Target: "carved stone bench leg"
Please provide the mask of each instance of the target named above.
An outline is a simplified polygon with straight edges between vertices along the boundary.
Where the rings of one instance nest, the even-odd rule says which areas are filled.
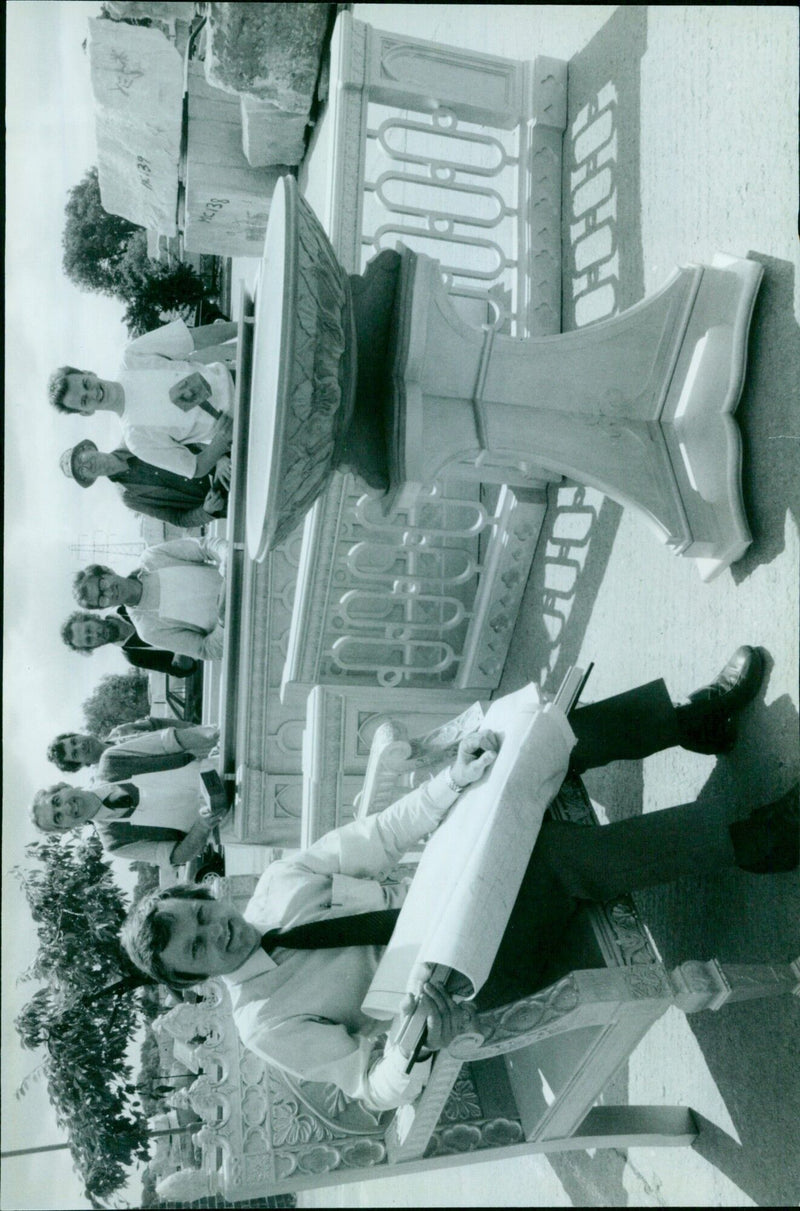
[[[675,1003],[687,1013],[708,1009],[717,1010],[727,1003],[780,995],[800,995],[800,959],[784,964],[724,964],[715,959],[704,961],[689,961],[678,966],[670,974],[670,980],[675,990]]]

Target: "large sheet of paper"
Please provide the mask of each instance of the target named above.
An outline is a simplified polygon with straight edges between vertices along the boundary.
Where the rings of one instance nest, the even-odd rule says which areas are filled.
[[[562,784],[575,738],[562,710],[542,703],[537,686],[532,684],[491,704],[483,725],[497,733],[501,740],[499,756],[481,780],[463,793],[427,844],[393,934],[361,1008],[369,1015],[381,1019],[394,1017],[407,988],[409,975],[416,962],[441,963],[466,975],[476,993],[484,983],[491,968],[547,808]]]

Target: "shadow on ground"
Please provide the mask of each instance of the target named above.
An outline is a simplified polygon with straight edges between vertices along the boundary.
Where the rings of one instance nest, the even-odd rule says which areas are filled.
[[[563,330],[574,329],[624,310],[644,295],[640,182],[640,63],[647,46],[647,8],[621,5],[592,41],[570,61],[563,187]],[[759,1205],[797,1205],[800,1199],[800,1001],[785,998],[732,1005],[687,1019],[741,1143],[703,1116],[695,1151]],[[736,585],[783,553],[787,509],[800,525],[796,385],[800,372],[800,346],[793,308],[794,266],[750,251],[766,267],[751,326],[747,378],[737,414],[744,445],[743,494],[755,541],[746,557],[730,570]],[[579,655],[617,533],[622,509],[597,492],[566,482],[551,487],[548,513],[525,593],[499,693],[508,692],[533,678],[552,690]],[[719,958],[723,963],[786,961],[800,954],[800,878],[797,873],[763,877],[732,870],[712,879],[683,881],[637,894],[639,904],[668,968],[690,959]],[[797,710],[787,695],[765,706],[771,662],[760,696],[742,715],[735,751],[718,760],[698,799],[727,823],[779,795],[798,779]],[[627,1206],[631,1197],[625,1187],[626,1153],[614,1149],[546,1157],[574,1206]],[[606,807],[611,820],[642,813],[643,771],[641,763],[620,763],[586,775],[587,790]],[[627,1068],[623,1068],[604,1094],[607,1104],[627,1103]]]
[[[640,171],[639,166],[640,60],[647,46],[645,6],[621,6],[591,42],[569,62],[568,112],[564,146],[563,195],[563,281],[562,326],[565,331],[607,318],[641,299],[644,291],[640,215]],[[578,653],[610,553],[621,515],[621,506],[592,490],[568,482],[551,487],[547,520],[540,540],[500,688],[504,693],[533,678],[549,689],[555,687]]]
[[[531,680],[548,689],[557,688],[567,668],[576,661],[612,548],[622,511],[620,506],[592,489],[566,481],[548,488],[548,508],[518,617],[498,693],[507,693]]]
[[[647,47],[646,6],[620,6],[601,30],[569,64],[568,87],[568,121],[564,139],[563,198],[563,278],[562,326],[565,331],[614,314],[640,300],[644,291],[640,193],[640,61]]]
[[[588,45],[570,61],[563,175],[563,279],[562,326],[565,331],[607,318],[641,300],[644,290],[640,210],[640,62],[647,45],[647,19],[645,6],[621,6]],[[548,688],[557,686],[569,664],[574,663],[613,544],[622,511],[619,505],[590,489],[564,481],[560,487],[551,487],[547,518],[520,612],[522,622],[514,636],[499,692],[506,692],[533,678]]]
[[[796,997],[729,1004],[718,1013],[705,1011],[687,1018],[717,1090],[733,1122],[738,1140],[700,1113],[695,1151],[760,1206],[797,1205],[800,1200],[800,1007]],[[717,958],[723,963],[786,962],[800,955],[800,872],[759,876],[733,869],[714,878],[688,879],[636,893],[636,901],[669,970],[689,959]],[[731,755],[720,758],[697,799],[725,825],[746,815],[753,807],[773,800],[798,781],[798,712],[787,694],[764,706],[765,685],[759,697],[741,717],[739,741]],[[600,1150],[593,1156],[583,1152],[546,1157],[574,1206],[627,1206],[630,1198],[623,1181],[628,1154],[620,1150]],[[610,819],[620,819],[641,812],[641,763],[618,763],[585,776],[591,792],[602,785]],[[628,1104],[627,1067],[607,1087],[603,1100],[606,1104]]]
[[[795,997],[728,1005],[719,1013],[703,1012],[688,1019],[710,1072],[738,1133],[740,1144],[706,1120],[694,1149],[760,1205],[798,1205],[800,1194],[800,1004]],[[800,874],[756,875],[733,870],[714,879],[687,880],[638,893],[636,897],[668,967],[691,958],[747,963],[792,960],[800,953]],[[720,759],[697,800],[717,810],[725,823],[744,816],[751,808],[774,799],[797,781],[797,709],[786,695],[766,707],[757,703],[745,723],[746,734],[731,756]]]

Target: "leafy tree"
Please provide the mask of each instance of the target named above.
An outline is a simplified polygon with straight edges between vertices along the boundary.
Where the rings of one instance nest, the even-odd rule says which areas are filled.
[[[184,320],[193,314],[197,305],[205,299],[205,289],[203,281],[191,266],[181,263],[172,266],[150,260],[146,273],[137,278],[130,272],[126,281],[124,298],[128,304],[123,319],[132,338],[150,331],[165,322],[164,313],[178,313]]]
[[[30,871],[17,870],[35,923],[40,948],[23,978],[44,981],[14,1022],[25,1047],[46,1049],[42,1065],[58,1123],[67,1131],[73,1160],[84,1182],[87,1196],[96,1205],[127,1182],[126,1166],[148,1156],[146,1123],[125,1055],[139,1015],[131,994],[113,997],[102,994],[118,977],[132,974],[132,968],[119,943],[118,933],[128,905],[116,884],[95,835],[86,838],[52,838],[27,846],[27,854],[40,864]]]
[[[80,288],[111,295],[117,294],[119,265],[125,255],[128,242],[133,234],[144,230],[120,216],[110,214],[104,210],[101,203],[97,168],[92,166],[78,184],[70,190],[65,210],[66,220],[62,241],[64,250],[63,267],[65,274]]]
[[[211,303],[211,298],[202,279],[190,265],[180,263],[169,265],[147,256],[147,234],[144,228],[105,211],[101,203],[97,168],[93,166],[69,193],[63,238],[65,274],[79,287],[117,297],[128,306],[123,319],[132,337],[159,327],[171,313],[190,320],[199,302]],[[206,322],[216,317],[211,313]]]
[[[148,679],[137,669],[124,674],[108,674],[102,678],[92,693],[83,703],[83,713],[88,731],[102,737],[119,724],[132,721],[146,715],[149,709]]]

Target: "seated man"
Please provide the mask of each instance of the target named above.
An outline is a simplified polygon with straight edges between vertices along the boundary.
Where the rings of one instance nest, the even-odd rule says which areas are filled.
[[[232,375],[224,362],[203,363],[201,350],[236,336],[237,324],[225,323],[190,329],[180,319],[133,340],[127,347],[117,380],[103,380],[93,373],[66,366],[55,371],[49,381],[49,400],[58,411],[90,416],[99,411],[113,412],[119,417],[125,446],[144,462],[191,478],[204,478],[230,448],[233,426],[231,414],[234,392]],[[189,447],[198,442],[205,448],[196,456]]]
[[[134,962],[151,977],[179,990],[220,975],[230,988],[235,1022],[244,1043],[266,1061],[302,1079],[332,1083],[373,1110],[387,1109],[415,1099],[428,1073],[427,1061],[407,1069],[410,1057],[396,1044],[380,1045],[386,1026],[367,1017],[360,1008],[390,933],[405,889],[380,884],[403,853],[437,826],[463,789],[482,775],[498,747],[493,733],[482,733],[462,741],[455,764],[384,811],[337,828],[304,851],[273,863],[264,873],[243,917],[227,902],[214,900],[208,889],[180,885],[152,893],[131,911],[123,928],[123,943]],[[728,829],[705,807],[692,804],[593,829],[548,820],[542,827],[488,981],[477,995],[477,1009],[509,1003],[538,989],[547,960],[581,900],[606,900],[625,892],[685,875],[710,874],[734,865],[753,871],[785,870],[798,864],[797,791]],[[733,715],[757,692],[764,665],[760,653],[746,647],[725,667],[716,682],[693,695],[685,706],[674,707],[662,680],[571,713],[570,722],[577,739],[570,766],[576,772],[620,758],[640,758],[675,744],[707,753],[713,743],[729,749],[735,734]],[[428,983],[422,986],[420,1002],[427,1014],[429,1048],[436,1051],[469,1025],[475,1009]],[[369,899],[379,911],[363,913]],[[351,904],[358,915],[343,916]]]
[[[201,775],[210,772],[208,762],[192,759],[188,753],[182,753],[180,766],[149,773],[116,774],[114,778],[97,780],[87,789],[70,786],[62,782],[37,792],[31,808],[31,818],[41,832],[64,832],[92,822],[106,853],[130,861],[142,861],[166,867],[182,865],[205,850],[211,832],[228,813],[227,795],[217,776],[211,770],[212,786],[208,791]]]
[[[62,772],[74,772],[80,768],[97,765],[96,778],[101,781],[113,781],[133,775],[180,767],[194,758],[206,758],[219,741],[219,728],[196,725],[177,720],[166,720],[163,728],[156,730],[142,730],[137,733],[110,734],[104,741],[92,734],[62,733],[48,747],[47,756]]]
[[[172,677],[183,678],[194,672],[200,666],[197,660],[152,646],[139,636],[124,607],[120,607],[115,614],[97,617],[83,611],[73,611],[62,626],[61,637],[68,647],[85,655],[90,655],[96,648],[109,644],[119,645],[126,662],[135,667],[168,674]],[[90,565],[98,569],[102,565]]]
[[[225,516],[231,469],[230,456],[222,455],[212,473],[202,478],[191,478],[145,463],[122,446],[109,453],[101,452],[93,441],[85,439],[62,454],[60,464],[62,472],[83,488],[91,487],[100,477],[107,477],[119,491],[123,504],[134,512],[147,515],[177,527],[189,528],[206,526],[216,518]]]
[[[76,575],[72,588],[79,605],[91,610],[124,605],[139,635],[150,643],[199,660],[219,659],[223,655],[225,568],[227,553],[227,539],[207,537],[175,540],[147,548],[142,555],[140,568],[127,576],[120,576],[104,565],[90,565]]]

